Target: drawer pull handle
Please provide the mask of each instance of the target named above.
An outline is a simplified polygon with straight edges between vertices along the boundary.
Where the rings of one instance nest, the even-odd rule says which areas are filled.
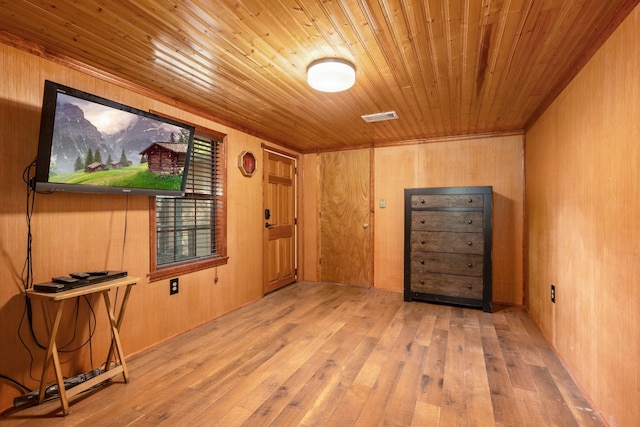
[[[425,240],[423,239],[420,240],[421,244],[425,244]]]
[[[420,264],[424,265],[425,263],[424,259],[421,259],[420,262]]]
[[[472,241],[469,241],[467,242],[468,246],[472,246],[473,242],[472,244]]]
[[[468,200],[469,203],[472,203],[473,201],[472,197],[471,199],[470,197]]]
[[[472,268],[473,264],[472,266],[472,263],[469,263],[467,264],[469,268]]]
[[[472,288],[471,284],[468,284],[467,287],[468,289],[472,289]]]
[[[423,219],[421,219],[420,222],[421,224],[425,224],[425,220]]]
[[[474,222],[471,220],[466,221],[469,223],[467,224],[471,224]]]
[[[420,203],[424,204],[425,203],[425,199],[423,197],[421,200],[420,198]]]
[[[424,286],[425,282],[424,280],[420,280],[419,282],[422,286],[423,284]]]

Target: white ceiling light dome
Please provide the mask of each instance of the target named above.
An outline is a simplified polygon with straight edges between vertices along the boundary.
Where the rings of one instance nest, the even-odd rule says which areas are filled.
[[[355,81],[355,68],[353,64],[346,60],[338,58],[324,58],[315,61],[310,64],[307,69],[307,80],[309,85],[314,89],[325,92],[339,92],[348,89],[354,85]]]

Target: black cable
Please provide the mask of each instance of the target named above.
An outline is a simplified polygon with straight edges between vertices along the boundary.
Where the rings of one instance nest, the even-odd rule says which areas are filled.
[[[126,195],[125,212],[124,225],[123,234],[123,238],[121,258],[120,271],[123,271],[124,265],[124,257],[126,244],[128,225],[129,198],[129,194]],[[112,307],[114,314],[118,312],[117,309],[120,288],[118,287],[116,291],[114,302]],[[105,369],[110,368],[105,364],[107,364],[107,360],[104,361]],[[109,352],[113,351],[113,344],[111,344]]]
[[[35,160],[24,169],[22,178],[26,185],[26,213],[27,235],[27,252],[21,275],[24,290],[31,288],[33,284],[32,242],[31,222],[35,201],[35,191],[32,185],[34,177],[33,171],[37,162]],[[46,351],[46,347],[41,344],[37,338],[33,326],[33,312],[30,298],[25,293],[25,306],[19,322],[17,334],[21,343],[26,350],[29,356],[29,375],[32,380],[38,381],[33,375],[34,356],[29,347],[26,343],[21,333],[22,326],[26,320],[28,321],[30,332],[36,345]]]
[[[32,380],[38,381],[32,374],[33,371],[34,357],[29,347],[24,340],[20,332],[23,323],[28,311],[27,306],[30,305],[30,301],[28,297],[25,298],[26,303],[25,304],[25,308],[21,317],[18,327],[18,335],[19,339],[23,346],[26,350],[29,356],[29,375]],[[31,330],[33,334],[33,329],[31,329]]]
[[[27,252],[21,276],[22,277],[23,287],[25,291],[33,287],[33,269],[32,246],[33,237],[31,227],[31,221],[35,204],[35,194],[37,193],[33,184],[35,178],[34,169],[36,165],[35,159],[24,169],[22,178],[26,186],[26,213],[27,235]],[[37,347],[43,350],[47,350],[47,347],[41,343],[36,334],[34,328],[32,301],[25,292],[25,307],[18,326],[18,336],[21,343],[26,350],[29,356],[29,375],[32,380],[38,381],[33,375],[34,356],[24,339],[21,332],[22,326],[26,319],[29,326],[29,331]],[[73,336],[69,342],[61,347],[59,351],[68,353],[76,351],[80,349],[88,343],[94,335],[96,328],[96,315],[94,310],[89,301],[87,299],[87,303],[94,321],[94,327],[89,329],[89,336],[86,341],[76,348],[64,350],[75,340],[77,328],[79,311],[79,300],[76,306],[76,318],[74,332]]]
[[[71,345],[74,341],[75,340],[78,327],[78,321],[80,309],[80,301],[79,299],[75,299],[75,319],[74,324],[73,333],[70,339],[66,344],[58,346],[58,352],[72,352],[75,350],[66,350],[67,347]]]
[[[125,212],[124,224],[123,237],[122,251],[121,256],[121,260],[120,271],[123,271],[123,267],[125,250],[126,241],[128,224],[128,220],[129,200],[129,196],[127,193],[126,197]]]
[[[25,168],[23,172],[23,180],[26,185],[26,212],[27,234],[27,253],[22,272],[23,286],[25,290],[32,286],[33,274],[33,269],[31,252],[32,246],[31,219],[32,217],[35,199],[35,192],[31,185],[33,178],[32,171],[35,166],[36,161],[35,160]]]
[[[13,385],[18,387],[24,392],[30,392],[31,390],[24,385],[13,379],[7,376],[0,374],[0,379],[6,380],[8,382]]]
[[[24,339],[21,332],[22,327],[26,319],[29,325],[29,330],[34,342],[39,349],[47,350],[47,347],[41,344],[36,335],[34,328],[32,303],[26,291],[33,287],[33,269],[32,246],[33,238],[31,228],[31,221],[35,204],[35,196],[36,192],[34,183],[35,177],[34,169],[36,166],[36,159],[23,170],[22,178],[26,186],[26,213],[27,235],[27,252],[21,275],[22,282],[25,293],[25,306],[19,322],[17,334],[21,343],[26,350],[29,356],[29,375],[32,380],[39,381],[33,375],[34,356]],[[72,338],[64,345],[59,348],[59,352],[71,353],[79,350],[89,344],[90,360],[91,365],[93,368],[93,356],[92,339],[97,328],[97,318],[93,307],[87,296],[83,296],[91,313],[88,317],[89,325],[89,336],[84,342],[75,348],[71,349],[65,349],[75,341],[78,325],[80,305],[79,299],[76,303],[75,325]],[[124,249],[126,241],[128,209],[128,194],[127,199],[124,236],[121,263],[121,267],[124,259]],[[4,378],[17,384],[25,390],[29,390],[28,388],[1,374],[0,378]],[[43,194],[50,194],[49,191]],[[93,328],[91,325],[93,318]]]
[[[129,196],[127,193],[126,197],[125,212],[124,224],[123,235],[123,242],[122,247],[120,271],[123,271],[124,257],[126,244],[128,225],[128,220],[129,200]],[[119,292],[120,288],[116,288],[116,293],[113,307],[114,313],[117,313],[116,309],[118,302]]]
[[[91,304],[86,295],[82,296],[86,302],[91,314],[89,317],[89,335],[85,341],[81,344],[75,348],[71,349],[65,349],[66,347],[71,345],[76,338],[76,334],[79,317],[79,310],[80,300],[78,299],[76,304],[75,325],[73,337],[69,341],[67,344],[58,348],[58,351],[61,352],[69,353],[77,351],[81,349],[85,346],[90,343],[96,329],[95,325],[97,324],[96,319],[96,315],[94,310]],[[92,317],[94,320],[94,328],[91,330],[90,321]]]
[[[85,295],[84,297],[93,315],[88,317],[88,329],[90,332],[88,341],[89,349],[90,366],[94,369],[95,368],[93,360],[93,350],[92,339],[97,325],[96,316],[88,296]],[[94,326],[92,330],[91,324],[91,320],[93,316],[94,322]]]
[[[27,166],[23,172],[23,180],[26,185],[26,213],[27,235],[27,252],[22,272],[23,286],[25,291],[33,287],[33,271],[32,248],[32,241],[33,239],[31,227],[31,221],[35,204],[35,196],[36,192],[32,184],[35,177],[32,171],[36,164],[36,159],[32,163]],[[33,312],[30,298],[25,294],[26,302],[27,318],[29,322],[31,334],[37,346],[42,349],[46,350],[46,347],[40,343],[35,334],[33,327]]]

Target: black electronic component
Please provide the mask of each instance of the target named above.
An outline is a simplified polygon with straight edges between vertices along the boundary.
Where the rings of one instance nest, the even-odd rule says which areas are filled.
[[[90,276],[103,276],[109,274],[109,271],[105,270],[100,270],[102,271],[93,271],[86,273]]]
[[[78,279],[70,277],[64,276],[60,276],[58,277],[53,277],[52,280],[54,283],[67,284],[78,282]]]
[[[34,285],[34,290],[38,291],[39,292],[48,292],[46,293],[54,292],[58,292],[65,289],[65,285],[64,284],[56,283],[42,283],[44,284],[40,284]]]
[[[49,293],[56,292],[60,292],[106,281],[122,277],[127,276],[127,271],[97,271],[99,272],[77,273],[80,274],[87,274],[87,277],[83,279],[78,279],[66,276],[54,277],[50,283],[45,283],[35,284],[33,287],[34,291],[39,292],[45,292]]]

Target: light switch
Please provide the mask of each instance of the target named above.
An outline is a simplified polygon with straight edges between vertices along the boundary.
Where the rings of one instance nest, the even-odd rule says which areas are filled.
[[[380,204],[380,208],[385,208],[386,206],[386,200],[384,199],[380,199],[379,206]]]

